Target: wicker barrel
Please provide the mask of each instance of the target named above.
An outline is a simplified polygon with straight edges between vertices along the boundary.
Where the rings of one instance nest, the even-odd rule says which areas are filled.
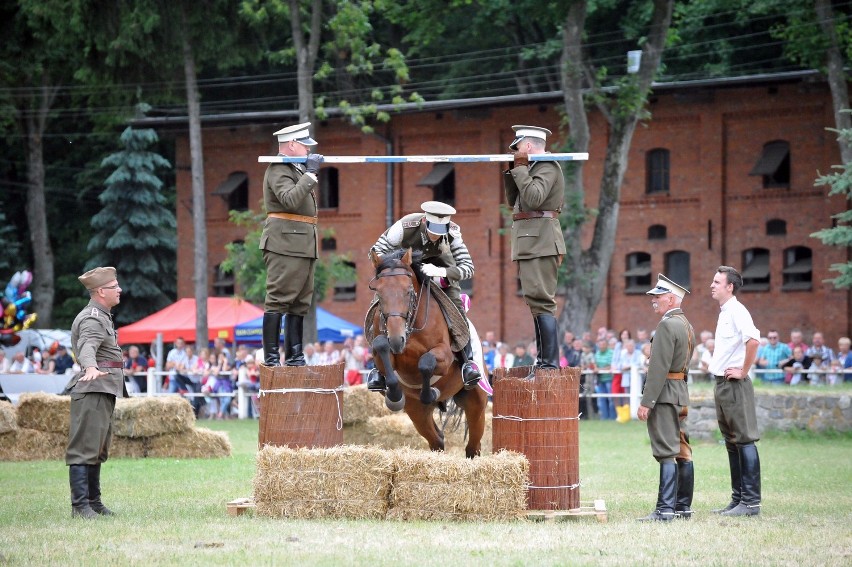
[[[517,367],[509,369],[496,369],[493,378],[493,450],[506,449],[525,454],[530,464],[530,487],[528,495],[528,509],[533,510],[566,510],[579,507],[579,390],[580,368],[549,370],[539,369],[531,376],[532,367]]]
[[[260,389],[259,448],[268,445],[289,447],[325,448],[343,444],[342,418],[343,404],[343,362],[331,365],[295,367],[274,367],[260,366]]]

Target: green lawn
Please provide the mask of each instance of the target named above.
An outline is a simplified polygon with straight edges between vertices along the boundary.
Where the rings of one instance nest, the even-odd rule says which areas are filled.
[[[250,496],[257,436],[257,421],[202,422],[198,425],[228,431],[235,450],[231,458],[215,460],[117,459],[104,464],[102,475],[103,500],[120,516],[89,521],[71,520],[66,466],[61,462],[0,463],[0,565],[428,565],[460,567],[471,565],[852,565],[852,435],[770,435],[759,443],[763,474],[763,512],[759,518],[720,518],[709,511],[728,502],[727,458],[723,447],[713,442],[695,446],[696,480],[695,519],[662,525],[638,523],[634,519],[654,509],[658,468],[651,455],[643,423],[587,422],[581,423],[581,500],[605,499],[610,521],[603,525],[590,518],[562,523],[408,523],[365,521],[292,521],[226,515],[225,502],[238,497]]]

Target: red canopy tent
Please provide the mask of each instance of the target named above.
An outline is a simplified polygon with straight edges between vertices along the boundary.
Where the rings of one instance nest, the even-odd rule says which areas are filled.
[[[118,329],[118,340],[121,345],[149,343],[155,341],[157,333],[162,333],[164,342],[173,342],[177,337],[182,337],[188,342],[195,342],[196,303],[194,298],[184,298],[165,308],[134,323]],[[211,297],[207,299],[208,321],[208,341],[220,337],[230,342],[234,341],[234,327],[239,324],[256,318],[264,314],[262,309],[242,299],[231,297]]]

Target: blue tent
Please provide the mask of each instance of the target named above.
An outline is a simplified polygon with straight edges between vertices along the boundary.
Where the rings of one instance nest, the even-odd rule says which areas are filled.
[[[329,341],[341,343],[348,337],[364,334],[362,328],[347,321],[317,306],[317,320],[318,340],[322,342]],[[262,316],[234,326],[235,343],[262,343],[262,324],[263,318]]]

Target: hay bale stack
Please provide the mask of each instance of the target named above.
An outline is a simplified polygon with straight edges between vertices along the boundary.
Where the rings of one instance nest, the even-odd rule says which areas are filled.
[[[300,519],[327,518],[382,519],[387,513],[390,478],[393,472],[394,459],[392,454],[377,448],[350,446],[311,449],[265,446],[257,453],[257,468],[253,484],[257,515]]]
[[[159,458],[214,458],[231,456],[231,445],[226,433],[214,431],[204,428],[197,428],[177,433],[171,433],[147,438],[147,450],[146,457]]]
[[[134,438],[113,436],[109,452],[110,459],[117,458],[144,458],[148,456],[149,441],[148,438]]]
[[[397,413],[385,416],[368,418],[366,426],[366,433],[371,440],[371,444],[387,449],[393,449],[405,447],[428,449],[427,443],[417,432],[409,417],[404,413]]]
[[[17,423],[20,428],[37,430],[46,432],[63,433],[67,435],[70,424],[70,397],[40,392],[21,393],[17,409]]]
[[[32,429],[19,428],[13,431],[0,435],[0,461],[62,460],[65,456],[67,441],[67,433],[60,433],[43,431]]]
[[[160,397],[140,397],[117,399],[113,419],[113,431],[116,436],[135,438],[159,436],[165,434],[178,433],[192,430],[195,424],[195,416],[191,405],[187,399],[176,396],[164,396]]]
[[[378,393],[368,391],[366,385],[358,385],[344,389],[343,402],[343,422],[344,426],[352,425],[368,421],[372,417],[379,417],[393,414],[385,405],[384,396]]]
[[[15,407],[10,402],[4,401],[0,401],[0,435],[16,430],[18,428],[17,423],[17,413]]]
[[[405,520],[500,521],[517,519],[526,510],[526,497],[529,472],[529,463],[524,455],[503,451],[492,456],[470,459],[445,454],[404,449],[394,451],[395,472],[388,518]]]

